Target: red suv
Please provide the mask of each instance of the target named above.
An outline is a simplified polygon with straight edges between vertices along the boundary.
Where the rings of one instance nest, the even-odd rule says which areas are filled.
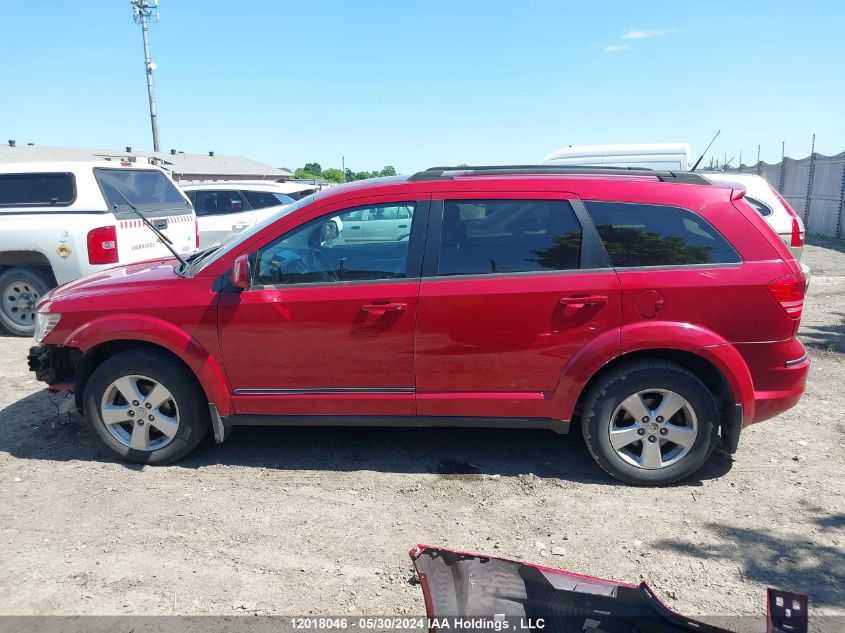
[[[431,169],[417,174],[341,186],[310,195],[221,246],[198,253],[184,264],[168,258],[114,268],[55,289],[40,302],[30,368],[54,390],[75,390],[78,409],[111,452],[128,461],[156,464],[172,462],[190,453],[210,427],[219,443],[235,425],[486,426],[551,429],[564,434],[576,420],[596,461],[615,478],[635,484],[666,484],[692,475],[708,458],[720,434],[729,452],[736,449],[741,429],[793,407],[803,392],[810,362],[796,334],[804,301],[804,275],[788,248],[743,198],[744,191],[716,185],[695,174],[633,170],[528,166]]]

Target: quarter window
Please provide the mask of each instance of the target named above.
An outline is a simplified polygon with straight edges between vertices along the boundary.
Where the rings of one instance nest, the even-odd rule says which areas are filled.
[[[409,270],[408,256],[410,237],[415,219],[395,218],[395,227],[387,226],[371,235],[361,229],[360,218],[377,216],[386,209],[396,209],[396,202],[389,206],[367,206],[324,215],[290,231],[261,249],[255,259],[255,283],[259,285],[285,285],[309,283],[328,283],[406,278],[419,276],[419,270]],[[401,203],[413,218],[414,203]]]
[[[585,205],[594,223],[614,267],[630,267],[741,263],[741,257],[713,226],[697,214],[679,207],[659,205],[590,201],[585,201]]]
[[[66,206],[72,203],[75,198],[74,177],[68,173],[47,173],[45,174],[12,174],[0,175],[0,206]]]
[[[581,226],[569,202],[561,200],[448,200],[444,202],[443,222],[438,275],[490,274],[566,270],[579,268],[582,232]]]

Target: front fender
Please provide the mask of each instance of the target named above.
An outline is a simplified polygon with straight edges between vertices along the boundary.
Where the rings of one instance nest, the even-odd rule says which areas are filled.
[[[231,411],[230,389],[224,373],[216,359],[202,344],[197,337],[170,322],[153,316],[133,314],[118,314],[103,316],[88,322],[71,333],[64,341],[64,345],[78,348],[85,352],[101,344],[114,341],[140,341],[150,343],[166,349],[180,358],[188,366],[198,379],[209,401],[215,405],[222,416],[230,415]]]
[[[650,350],[675,350],[693,353],[709,361],[723,374],[730,387],[736,402],[743,405],[743,426],[747,425],[754,417],[754,393],[752,380],[746,363],[736,348],[716,333],[696,325],[671,322],[649,321],[623,326],[620,332],[608,332],[591,342],[572,357],[565,367],[554,396],[562,410],[561,419],[571,419],[577,400],[591,378],[607,364],[628,354]]]

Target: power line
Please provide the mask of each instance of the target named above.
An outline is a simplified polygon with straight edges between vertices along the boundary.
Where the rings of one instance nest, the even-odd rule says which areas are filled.
[[[132,7],[134,21],[141,26],[143,41],[149,105],[154,151],[159,152],[159,144],[156,103],[153,76],[153,71],[158,68],[151,58],[148,29],[148,23],[150,19],[158,23],[159,18],[158,11],[158,0],[129,0]]]

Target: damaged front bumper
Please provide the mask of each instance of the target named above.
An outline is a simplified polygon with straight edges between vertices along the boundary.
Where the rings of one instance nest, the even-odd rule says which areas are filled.
[[[75,387],[75,381],[76,369],[81,357],[81,350],[55,345],[37,345],[30,348],[28,356],[28,362],[29,370],[34,372],[37,380],[47,383],[50,389],[56,391],[73,391]]]
[[[602,633],[731,633],[726,629],[697,621],[677,613],[665,606],[645,582],[633,585],[521,562],[418,545],[409,552],[419,577],[431,631],[458,628],[453,625],[454,620],[473,623],[471,629]],[[768,589],[767,633],[806,633],[808,624],[806,595]]]

